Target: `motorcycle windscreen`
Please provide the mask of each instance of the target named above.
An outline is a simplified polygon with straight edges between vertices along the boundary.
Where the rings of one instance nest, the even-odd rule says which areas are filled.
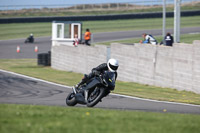
[[[114,89],[115,85],[116,74],[114,72],[106,71],[105,74],[105,79],[107,83],[110,88]]]

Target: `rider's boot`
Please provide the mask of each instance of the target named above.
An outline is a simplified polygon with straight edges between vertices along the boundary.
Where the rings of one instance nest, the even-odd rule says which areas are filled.
[[[79,87],[85,83],[87,82],[88,78],[88,77],[85,73],[84,76],[81,81],[82,82],[80,82],[76,85],[73,87],[77,90],[75,91],[78,91],[81,89]]]

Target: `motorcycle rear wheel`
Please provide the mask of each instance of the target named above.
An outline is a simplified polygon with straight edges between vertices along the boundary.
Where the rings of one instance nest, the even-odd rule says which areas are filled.
[[[74,106],[78,103],[76,101],[74,92],[73,92],[69,94],[66,99],[66,104],[69,106]]]
[[[90,94],[90,96],[88,98],[87,107],[93,107],[94,106],[104,97],[105,93],[105,89],[103,88],[97,88],[99,89],[97,93],[96,91],[97,95],[96,93],[95,98],[91,98],[92,94]]]

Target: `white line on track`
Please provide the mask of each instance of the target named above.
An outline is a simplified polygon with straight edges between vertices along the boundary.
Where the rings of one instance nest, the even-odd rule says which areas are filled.
[[[69,86],[67,86],[55,83],[48,81],[36,78],[28,76],[21,74],[20,74],[13,72],[0,69],[0,72],[8,73],[14,75],[26,78],[34,80],[39,81],[50,84],[62,87],[67,88],[72,88]]]
[[[155,100],[149,99],[147,99],[136,97],[124,95],[111,93],[111,95],[116,96],[128,98],[139,100],[147,101],[152,102],[164,103],[171,104],[182,105],[189,106],[200,107],[200,105],[189,104],[183,103],[174,102],[162,101]],[[20,74],[13,72],[0,69],[0,72],[8,73],[14,75],[19,76],[21,77],[30,79],[46,83],[62,87],[70,89],[71,87],[72,86],[68,86],[59,84],[44,80],[28,76]]]

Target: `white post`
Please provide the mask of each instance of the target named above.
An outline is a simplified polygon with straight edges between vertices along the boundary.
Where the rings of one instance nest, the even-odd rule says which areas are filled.
[[[163,26],[162,33],[163,39],[163,43],[165,46],[165,41],[166,27],[166,0],[163,0]]]
[[[174,42],[176,43],[180,42],[180,0],[174,0]]]
[[[181,17],[181,0],[178,0],[178,33],[177,42],[180,42],[180,23],[181,19],[180,21]]]

